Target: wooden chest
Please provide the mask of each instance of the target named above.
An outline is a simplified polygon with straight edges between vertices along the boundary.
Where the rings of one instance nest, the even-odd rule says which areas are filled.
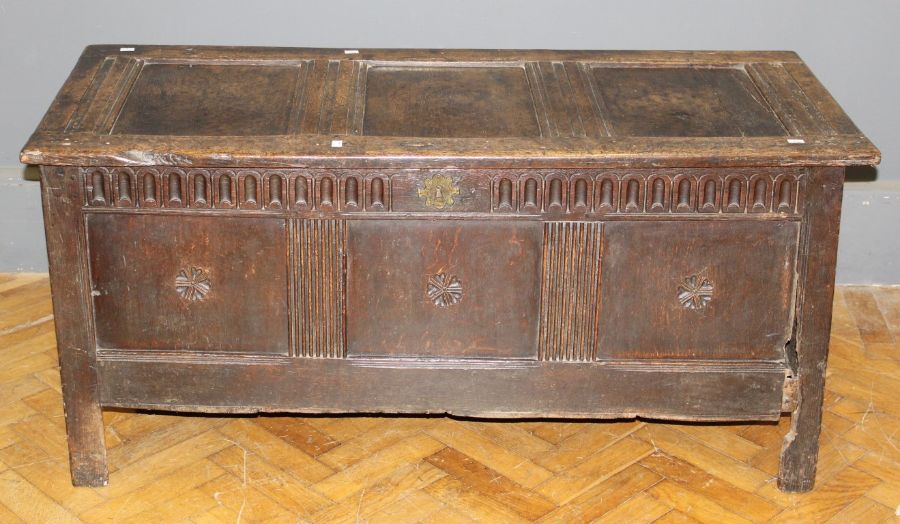
[[[490,417],[650,418],[707,421],[773,420],[791,411],[793,424],[784,447],[780,486],[793,492],[812,488],[817,452],[844,166],[877,163],[880,156],[795,54],[786,52],[615,52],[362,50],[89,46],[22,153],[22,162],[42,165],[43,199],[73,479],[78,486],[107,483],[101,408],[120,407],[227,413],[438,413]]]

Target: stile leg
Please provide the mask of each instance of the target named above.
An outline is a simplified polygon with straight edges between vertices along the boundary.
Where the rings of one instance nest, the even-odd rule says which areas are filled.
[[[102,486],[108,483],[107,463],[102,415],[99,402],[95,344],[92,329],[89,282],[86,272],[84,224],[81,208],[83,196],[77,168],[42,167],[41,183],[44,218],[51,278],[51,288],[65,412],[72,483],[77,486]]]
[[[813,488],[819,447],[827,356],[830,332],[844,168],[817,168],[811,170],[807,182],[807,200],[817,205],[808,206],[800,238],[800,250],[806,261],[799,270],[800,288],[805,291],[798,297],[793,349],[788,351],[788,359],[799,382],[799,401],[792,414],[791,426],[783,445],[778,483],[779,489],[789,492],[804,492]]]
[[[108,482],[108,474],[103,422],[101,409],[95,395],[96,375],[84,350],[77,348],[59,346],[61,372],[71,475],[73,486],[105,486]]]

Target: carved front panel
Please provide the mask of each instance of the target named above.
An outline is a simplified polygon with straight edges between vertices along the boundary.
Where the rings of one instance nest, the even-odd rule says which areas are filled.
[[[289,320],[286,225],[282,219],[103,214],[88,215],[87,228],[93,302],[98,346],[102,349],[194,351],[289,355]]]
[[[598,359],[665,358],[718,359],[782,359],[791,331],[795,270],[799,225],[795,222],[756,221],[727,222],[620,222],[604,224],[603,243],[601,306]]]
[[[203,244],[207,258],[221,258],[217,251],[250,243],[244,232],[260,224],[278,224],[284,236],[266,232],[265,251],[259,235],[252,237],[261,251],[289,258],[289,277],[279,280],[291,305],[285,326],[267,317],[266,333],[276,333],[278,352],[300,357],[343,358],[348,356],[520,358],[577,362],[608,358],[775,358],[786,340],[770,345],[773,333],[787,333],[798,215],[803,212],[806,175],[803,169],[665,170],[463,170],[453,169],[393,170],[221,169],[156,167],[152,168],[83,168],[84,205],[91,224],[136,228],[138,223],[157,224],[149,230],[173,230],[159,245],[174,253],[232,225],[233,240]],[[220,297],[219,269],[187,258],[166,275],[179,302],[199,310]],[[96,301],[101,348],[138,348],[110,326],[135,319],[109,319],[119,310],[103,298]],[[187,338],[157,340],[155,348],[219,351],[259,351],[233,339],[213,343],[194,332]],[[745,300],[760,317],[752,322],[736,322],[737,313],[721,310]],[[99,225],[90,226],[91,242],[101,246],[94,257],[114,257],[113,248],[98,240]],[[705,344],[708,337],[696,329],[700,318],[720,342]],[[292,349],[284,349],[280,337],[287,328]],[[662,274],[671,290],[656,289]],[[197,240],[189,239],[185,228],[196,230]],[[734,294],[735,285],[755,293]],[[766,333],[751,330],[768,325]]]
[[[350,221],[348,228],[348,259],[347,334],[348,356],[521,358],[534,359],[537,355],[537,344],[541,250],[541,225],[535,222],[439,221],[367,221]]]

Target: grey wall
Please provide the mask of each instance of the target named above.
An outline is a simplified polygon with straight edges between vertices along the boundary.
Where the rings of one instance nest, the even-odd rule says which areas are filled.
[[[85,45],[94,43],[263,45],[333,47],[428,47],[606,49],[789,49],[798,51],[858,125],[883,150],[884,162],[877,170],[858,170],[845,202],[839,281],[900,283],[896,227],[900,222],[900,77],[896,49],[900,49],[900,4],[897,0],[739,1],[706,0],[602,1],[483,1],[471,0],[337,1],[304,2],[290,1],[130,1],[0,0],[0,270],[46,270],[36,183],[26,181],[16,156]]]

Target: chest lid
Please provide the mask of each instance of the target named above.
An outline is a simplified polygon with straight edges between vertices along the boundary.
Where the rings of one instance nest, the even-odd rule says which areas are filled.
[[[835,165],[874,164],[881,154],[856,127],[794,52],[673,52],[374,50],[152,46],[143,47],[89,46],[21,154],[25,163],[72,165],[158,165],[336,167],[385,166],[406,167],[478,165],[503,167]]]

